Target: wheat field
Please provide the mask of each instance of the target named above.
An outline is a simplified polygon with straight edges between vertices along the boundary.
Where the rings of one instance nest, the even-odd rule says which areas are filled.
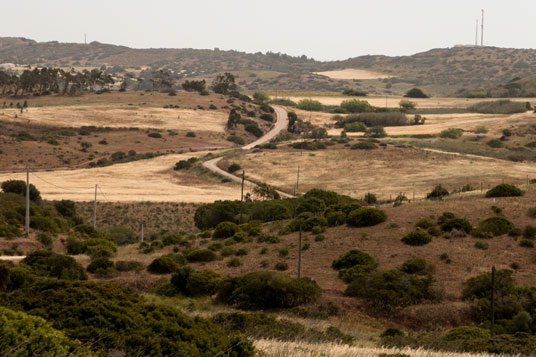
[[[414,357],[506,357],[507,355],[502,355],[482,353],[460,353],[406,348],[401,349],[389,348],[380,348],[360,347],[331,343],[321,343],[285,342],[273,340],[258,340],[254,342],[255,348],[260,351],[262,356],[310,357],[317,356],[350,357],[377,357],[381,354],[395,354],[397,353]]]

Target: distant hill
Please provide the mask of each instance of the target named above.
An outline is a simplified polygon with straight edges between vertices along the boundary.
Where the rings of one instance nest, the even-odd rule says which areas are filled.
[[[48,42],[39,42],[22,38],[0,38],[0,63],[11,63],[36,66],[87,67],[98,67],[105,65],[117,70],[168,69],[178,74],[180,78],[211,78],[217,73],[229,71],[239,76],[240,88],[249,90],[264,89],[288,89],[337,91],[349,87],[357,87],[376,94],[400,94],[412,86],[419,86],[434,95],[452,95],[461,89],[490,88],[509,81],[516,77],[524,78],[536,73],[536,49],[512,49],[489,47],[457,47],[432,50],[408,56],[389,57],[385,56],[362,56],[340,61],[322,62],[302,56],[297,57],[276,53],[254,53],[201,49],[138,49],[95,42],[87,44]],[[388,74],[392,78],[376,79],[334,79],[312,73],[346,68],[363,69]]]
[[[531,75],[531,76],[523,78],[516,77],[506,83],[487,88],[466,89],[460,90],[456,95],[460,97],[473,98],[492,98],[515,97],[536,97],[536,75]]]

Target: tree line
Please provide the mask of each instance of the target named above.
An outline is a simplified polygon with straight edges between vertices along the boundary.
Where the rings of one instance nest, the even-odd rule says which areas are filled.
[[[85,91],[94,91],[97,86],[105,86],[115,83],[111,75],[106,75],[103,71],[96,69],[90,71],[86,70],[78,72],[73,69],[69,71],[58,68],[44,67],[42,68],[26,69],[21,74],[0,71],[0,84],[2,96],[11,95],[15,96],[29,94],[45,95],[50,93],[67,94],[73,94]]]

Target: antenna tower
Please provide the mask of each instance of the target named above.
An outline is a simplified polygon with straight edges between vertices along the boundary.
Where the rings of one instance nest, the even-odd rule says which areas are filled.
[[[476,19],[476,25],[475,40],[475,47],[479,46],[478,45],[478,29],[479,21],[480,20]]]
[[[481,46],[485,46],[483,45],[484,37],[484,9],[480,10],[482,11],[482,15],[481,28]]]

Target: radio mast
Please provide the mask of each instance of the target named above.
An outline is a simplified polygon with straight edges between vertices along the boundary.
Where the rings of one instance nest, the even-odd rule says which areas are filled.
[[[482,11],[482,15],[481,28],[481,46],[485,46],[483,45],[484,37],[484,9],[480,10]]]

